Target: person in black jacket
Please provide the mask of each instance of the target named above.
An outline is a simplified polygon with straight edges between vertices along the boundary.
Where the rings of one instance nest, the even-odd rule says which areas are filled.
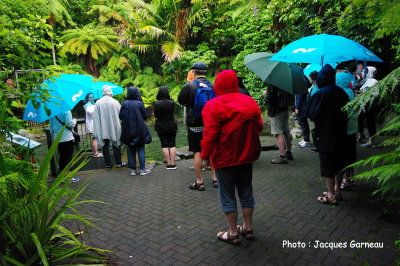
[[[341,179],[338,175],[341,170],[345,167],[344,154],[347,136],[347,116],[341,109],[349,100],[346,92],[335,84],[336,71],[327,63],[318,74],[316,82],[319,89],[311,98],[307,111],[308,117],[315,122],[315,131],[317,139],[317,147],[319,152],[321,176],[325,178],[328,189],[322,196],[317,198],[318,202],[325,204],[337,204],[337,200],[341,199],[340,191]]]
[[[120,141],[128,146],[128,158],[129,166],[131,169],[131,175],[144,175],[150,173],[150,169],[145,169],[145,150],[144,145],[151,142],[151,137],[144,121],[147,119],[148,115],[143,103],[141,100],[141,96],[139,90],[133,86],[129,86],[127,94],[127,99],[121,106],[119,117],[121,121],[121,134]],[[140,169],[138,171],[136,164],[136,151],[139,159],[139,165]]]
[[[188,128],[188,135],[189,151],[192,151],[194,155],[194,168],[196,176],[196,182],[189,185],[190,189],[202,191],[206,189],[203,182],[202,168],[203,164],[200,154],[201,150],[201,141],[203,136],[204,125],[201,116],[196,118],[194,111],[195,94],[197,87],[193,81],[190,81],[183,86],[178,96],[178,103],[186,107],[186,124]],[[212,83],[206,79],[207,68],[205,63],[201,62],[197,62],[191,67],[194,71],[194,78],[202,83],[206,84],[211,88],[213,87]],[[213,186],[217,188],[217,180],[215,170],[211,168],[212,172]]]
[[[156,119],[155,125],[155,129],[160,139],[162,149],[166,163],[166,169],[176,169],[177,167],[175,163],[176,151],[176,140],[177,126],[176,122],[174,118],[174,108],[175,104],[170,98],[167,86],[161,86],[157,94],[156,99],[158,100],[154,105],[154,115]]]

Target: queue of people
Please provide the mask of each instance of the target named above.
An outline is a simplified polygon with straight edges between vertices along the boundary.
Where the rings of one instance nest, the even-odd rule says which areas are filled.
[[[216,237],[222,241],[237,245],[241,243],[240,234],[244,239],[251,240],[255,238],[252,220],[255,203],[252,186],[252,163],[259,158],[261,148],[259,136],[263,128],[263,122],[260,107],[245,89],[243,84],[233,70],[223,70],[217,75],[214,86],[206,77],[208,67],[200,61],[192,66],[187,78],[188,82],[183,86],[178,96],[178,103],[185,107],[185,124],[187,128],[189,151],[193,152],[193,163],[196,180],[188,185],[190,190],[205,191],[205,186],[202,170],[204,166],[211,166],[213,187],[218,188],[221,208],[226,218],[228,230],[219,232]],[[289,113],[293,106],[303,134],[303,141],[299,142],[300,148],[311,147],[311,139],[319,156],[321,176],[325,179],[327,191],[317,198],[319,203],[336,205],[342,198],[341,191],[346,190],[354,184],[352,180],[353,168],[345,168],[356,161],[357,132],[363,134],[360,118],[355,115],[348,116],[342,109],[346,103],[353,100],[357,94],[376,84],[375,68],[358,69],[354,76],[346,70],[335,69],[327,63],[319,72],[313,71],[309,76],[310,87],[307,94],[294,96],[274,86],[269,86],[264,95],[271,123],[271,132],[275,137],[279,152],[278,157],[271,160],[271,164],[285,164],[294,159],[292,152],[291,136],[289,128]],[[121,142],[127,146],[128,162],[132,175],[148,175],[151,171],[145,167],[145,145],[153,141],[145,122],[148,116],[138,88],[132,86],[128,87],[127,99],[121,104],[114,98],[110,86],[103,86],[103,97],[94,104],[93,95],[87,94],[85,107],[88,132],[93,136],[92,146],[93,156],[98,157],[103,156],[106,170],[111,168],[110,145],[112,146],[115,164],[119,168],[126,165],[121,159]],[[177,124],[174,118],[175,104],[171,98],[167,87],[161,86],[156,96],[157,100],[154,105],[155,129],[159,137],[167,170],[175,170]],[[60,170],[64,169],[72,157],[73,145],[72,132],[65,130],[58,148],[63,151],[59,162]],[[66,124],[69,129],[75,124],[70,111],[50,120],[53,136]],[[368,127],[370,138],[365,147],[373,146],[376,129],[372,125],[371,108],[364,112],[365,117],[370,117]],[[243,214],[243,224],[238,224],[237,193]],[[310,131],[308,118],[314,123],[315,128]],[[102,156],[97,149],[98,145],[104,150]],[[367,73],[364,81],[362,73]]]

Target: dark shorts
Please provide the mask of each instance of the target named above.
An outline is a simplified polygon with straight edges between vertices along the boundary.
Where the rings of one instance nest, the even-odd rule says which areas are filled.
[[[194,152],[201,152],[201,141],[203,137],[203,132],[194,132],[189,129],[188,130],[188,137],[189,151]]]
[[[345,155],[345,166],[347,166],[356,162],[356,147],[357,143],[356,138],[356,134],[351,134],[353,135],[347,135],[347,139]]]
[[[158,135],[161,143],[161,147],[164,148],[171,148],[176,146],[176,131],[172,132],[157,132]]]
[[[345,166],[345,161],[344,154],[335,152],[319,152],[321,177],[332,178],[334,178],[336,174],[338,174]]]

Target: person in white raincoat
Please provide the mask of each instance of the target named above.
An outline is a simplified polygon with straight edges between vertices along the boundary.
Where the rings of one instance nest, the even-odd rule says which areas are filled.
[[[109,149],[109,145],[111,144],[113,148],[113,153],[115,162],[117,169],[127,164],[122,162],[121,157],[120,141],[119,141],[121,133],[121,124],[119,118],[119,114],[121,106],[119,102],[112,97],[113,93],[111,87],[106,84],[103,88],[103,97],[97,101],[94,110],[93,117],[94,135],[98,142],[98,146],[103,147],[103,153],[105,164],[106,169],[111,169],[111,161]]]

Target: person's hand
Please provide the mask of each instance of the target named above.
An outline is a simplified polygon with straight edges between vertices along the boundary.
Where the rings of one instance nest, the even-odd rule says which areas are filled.
[[[263,93],[264,96],[267,95],[267,94],[268,93],[266,89]]]
[[[299,112],[299,110],[297,109],[295,109],[295,114],[298,114]]]

